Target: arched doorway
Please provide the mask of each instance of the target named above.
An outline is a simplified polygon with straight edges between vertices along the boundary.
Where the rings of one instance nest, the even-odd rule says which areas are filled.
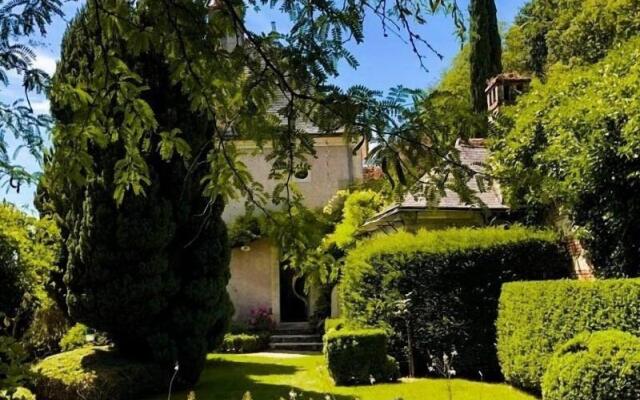
[[[296,273],[292,268],[288,268],[283,262],[280,266],[280,310],[282,322],[304,322],[308,321],[308,300],[304,293],[304,278],[300,277],[296,278]]]

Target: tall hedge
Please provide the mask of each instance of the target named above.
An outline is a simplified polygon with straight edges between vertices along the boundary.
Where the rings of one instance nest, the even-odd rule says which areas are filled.
[[[163,56],[151,48],[142,55],[133,54],[115,37],[103,37],[92,2],[77,16],[66,33],[62,46],[62,56],[53,80],[54,87],[98,85],[103,62],[101,41],[108,41],[106,46],[124,60],[146,88],[142,95],[145,104],[136,101],[134,107],[141,113],[153,113],[159,125],[156,130],[151,126],[145,139],[149,148],[162,150],[140,153],[148,167],[149,181],[144,194],[135,192],[136,188],[123,195],[121,205],[115,201],[118,176],[113,172],[121,166],[127,144],[117,139],[116,132],[90,131],[105,140],[99,145],[86,145],[94,173],[79,180],[74,171],[60,170],[60,160],[85,141],[75,136],[74,124],[84,121],[83,110],[66,106],[58,96],[52,98],[52,110],[55,120],[52,155],[40,188],[41,200],[39,204],[45,213],[53,213],[60,224],[65,245],[61,260],[66,290],[66,306],[72,319],[106,333],[126,356],[157,363],[171,372],[175,361],[180,363],[179,378],[188,383],[195,382],[204,366],[207,352],[220,344],[232,310],[226,287],[230,275],[228,266],[230,253],[226,228],[221,218],[224,205],[219,198],[208,199],[202,195],[201,179],[208,173],[209,165],[203,151],[186,162],[178,154],[181,148],[202,149],[208,147],[214,122],[190,109],[189,100],[179,82],[173,82]],[[100,110],[116,120],[129,115],[118,106]],[[171,135],[180,137],[171,146],[164,139]],[[118,65],[111,73],[116,73],[125,67]]]
[[[617,329],[640,336],[640,279],[628,280],[602,280],[590,282],[566,281],[516,283],[504,284],[501,294],[497,324],[498,339],[497,344],[499,358],[502,371],[507,381],[514,385],[528,390],[539,391],[542,377],[554,351],[563,343],[584,331],[593,331]]]
[[[348,255],[340,290],[343,308],[348,318],[364,325],[380,326],[393,332],[391,339],[391,353],[406,366],[407,359],[407,323],[414,344],[413,348],[418,372],[426,372],[429,354],[438,355],[456,349],[460,355],[456,367],[457,373],[476,378],[480,369],[486,377],[499,378],[499,369],[495,349],[495,322],[501,283],[510,281],[566,277],[570,269],[570,262],[563,247],[559,245],[554,234],[544,231],[535,231],[520,227],[506,230],[502,228],[456,229],[429,232],[421,231],[414,235],[406,232],[378,236],[364,242]]]

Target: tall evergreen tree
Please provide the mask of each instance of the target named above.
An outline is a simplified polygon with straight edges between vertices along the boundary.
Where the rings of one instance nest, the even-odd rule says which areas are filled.
[[[138,153],[147,166],[148,179],[144,196],[127,191],[118,205],[113,197],[117,184],[114,170],[125,152],[126,142],[112,140],[117,131],[84,131],[97,141],[91,143],[68,132],[66,124],[84,116],[87,109],[69,107],[52,98],[52,110],[55,120],[53,149],[40,187],[42,212],[53,212],[60,223],[65,246],[61,262],[65,271],[66,305],[72,318],[107,333],[125,354],[164,365],[168,370],[177,361],[180,365],[180,376],[185,383],[195,383],[204,365],[206,353],[219,344],[233,310],[226,289],[230,254],[226,228],[221,218],[223,203],[219,198],[212,202],[202,195],[201,180],[208,170],[205,151],[189,156],[188,149],[206,149],[213,124],[207,117],[192,111],[180,83],[171,81],[167,66],[160,54],[152,48],[139,56],[118,38],[107,44],[110,53],[126,61],[130,75],[143,89],[127,110],[117,106],[101,109],[107,119],[123,122],[122,129],[135,122],[131,118],[145,120],[145,114],[154,114],[160,134],[146,137],[148,151]],[[61,61],[54,77],[54,87],[70,85],[82,87],[105,84],[97,78],[103,74],[100,46],[106,44],[96,39],[100,35],[101,21],[89,6],[77,16],[64,38]],[[94,173],[78,184],[73,178],[73,172],[60,167],[60,159],[77,150],[77,146],[85,146],[92,159]],[[131,10],[130,23],[144,25],[144,10]],[[115,75],[124,66],[113,64],[109,73]]]
[[[502,72],[502,64],[501,60],[502,54],[501,41],[497,18],[497,12],[494,0],[471,0],[470,5],[470,44],[471,48],[470,57],[471,89],[471,97],[474,110],[478,113],[483,113],[487,111],[487,104],[485,92],[487,80],[497,75]]]

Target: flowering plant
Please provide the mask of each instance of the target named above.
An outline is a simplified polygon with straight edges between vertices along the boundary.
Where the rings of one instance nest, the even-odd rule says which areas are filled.
[[[250,314],[251,315],[248,321],[248,325],[252,331],[272,331],[275,327],[275,323],[273,319],[273,314],[272,309],[262,306],[255,308],[251,309]]]
[[[429,372],[437,374],[447,379],[448,399],[451,400],[453,399],[453,394],[452,390],[451,379],[456,376],[456,371],[454,368],[454,360],[458,354],[454,348],[450,354],[444,353],[440,359],[431,355],[430,356],[431,363],[428,368]]]

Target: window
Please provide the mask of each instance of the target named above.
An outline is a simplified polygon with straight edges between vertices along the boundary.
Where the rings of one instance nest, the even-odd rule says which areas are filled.
[[[293,174],[294,180],[294,181],[301,182],[308,182],[310,177],[309,176],[309,171],[306,169],[302,169],[297,171]]]

